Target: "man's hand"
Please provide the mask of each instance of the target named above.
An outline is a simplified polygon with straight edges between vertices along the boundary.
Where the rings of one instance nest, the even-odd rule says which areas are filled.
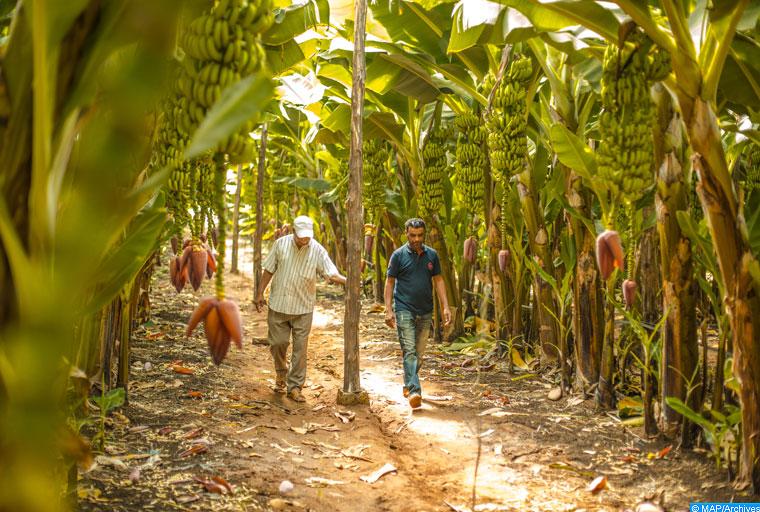
[[[266,305],[264,299],[262,295],[257,295],[254,300],[254,302],[253,302],[257,312],[261,312],[263,307]]]
[[[443,311],[444,327],[448,326],[451,322],[451,312],[448,306],[446,306]]]
[[[391,328],[395,328],[396,326],[396,322],[395,317],[392,311],[386,313],[385,318],[385,324]]]

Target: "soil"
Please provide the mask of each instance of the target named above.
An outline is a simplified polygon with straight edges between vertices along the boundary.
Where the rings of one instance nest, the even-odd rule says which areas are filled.
[[[246,333],[243,351],[232,346],[226,360],[218,367],[211,362],[202,329],[185,337],[186,321],[200,297],[213,293],[211,280],[197,293],[188,288],[178,295],[170,285],[166,267],[159,267],[153,279],[152,320],[137,329],[133,340],[128,404],[107,418],[106,448],[93,469],[80,475],[79,496],[82,510],[169,510],[468,511],[508,511],[687,510],[691,501],[747,501],[750,497],[732,488],[724,471],[717,471],[707,453],[679,450],[673,441],[646,439],[642,428],[626,426],[615,414],[595,411],[593,399],[571,394],[553,402],[547,396],[559,378],[556,373],[531,369],[507,373],[506,360],[493,358],[483,365],[474,355],[445,353],[441,345],[429,344],[422,369],[423,407],[413,413],[402,395],[401,353],[394,332],[383,324],[383,314],[367,299],[361,317],[361,383],[370,396],[370,405],[336,406],[336,395],[342,386],[343,342],[343,289],[332,285],[320,286],[310,341],[305,403],[297,403],[273,391],[274,370],[266,341],[266,312],[257,313],[251,304],[251,275],[226,275],[227,294],[240,304]],[[371,484],[362,480],[388,463],[396,469]],[[589,486],[596,477],[606,477],[606,486],[601,483],[593,493]]]

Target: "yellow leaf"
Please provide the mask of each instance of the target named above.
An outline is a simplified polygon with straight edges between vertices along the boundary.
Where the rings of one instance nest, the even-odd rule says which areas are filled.
[[[513,347],[511,350],[512,361],[515,366],[519,368],[524,370],[528,370],[528,366],[521,356],[517,349]]]

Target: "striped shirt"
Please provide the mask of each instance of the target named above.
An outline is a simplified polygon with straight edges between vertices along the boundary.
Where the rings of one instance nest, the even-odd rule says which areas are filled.
[[[273,274],[269,302],[270,309],[280,313],[293,315],[311,313],[314,308],[316,300],[316,279],[318,273],[325,278],[339,274],[338,270],[331,260],[325,248],[312,238],[306,246],[299,248],[296,244],[292,234],[280,238],[275,241],[263,265],[263,269]]]

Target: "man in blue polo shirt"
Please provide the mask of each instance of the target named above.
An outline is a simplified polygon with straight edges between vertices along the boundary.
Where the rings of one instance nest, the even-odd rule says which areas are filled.
[[[414,409],[421,407],[421,389],[418,374],[426,344],[431,329],[433,305],[433,284],[438,296],[445,325],[449,325],[451,317],[439,260],[436,250],[424,245],[426,230],[424,221],[418,218],[406,220],[405,227],[408,242],[394,252],[389,260],[384,295],[386,315],[385,322],[389,327],[396,327],[403,355],[404,379],[404,396],[408,397],[410,406]]]

